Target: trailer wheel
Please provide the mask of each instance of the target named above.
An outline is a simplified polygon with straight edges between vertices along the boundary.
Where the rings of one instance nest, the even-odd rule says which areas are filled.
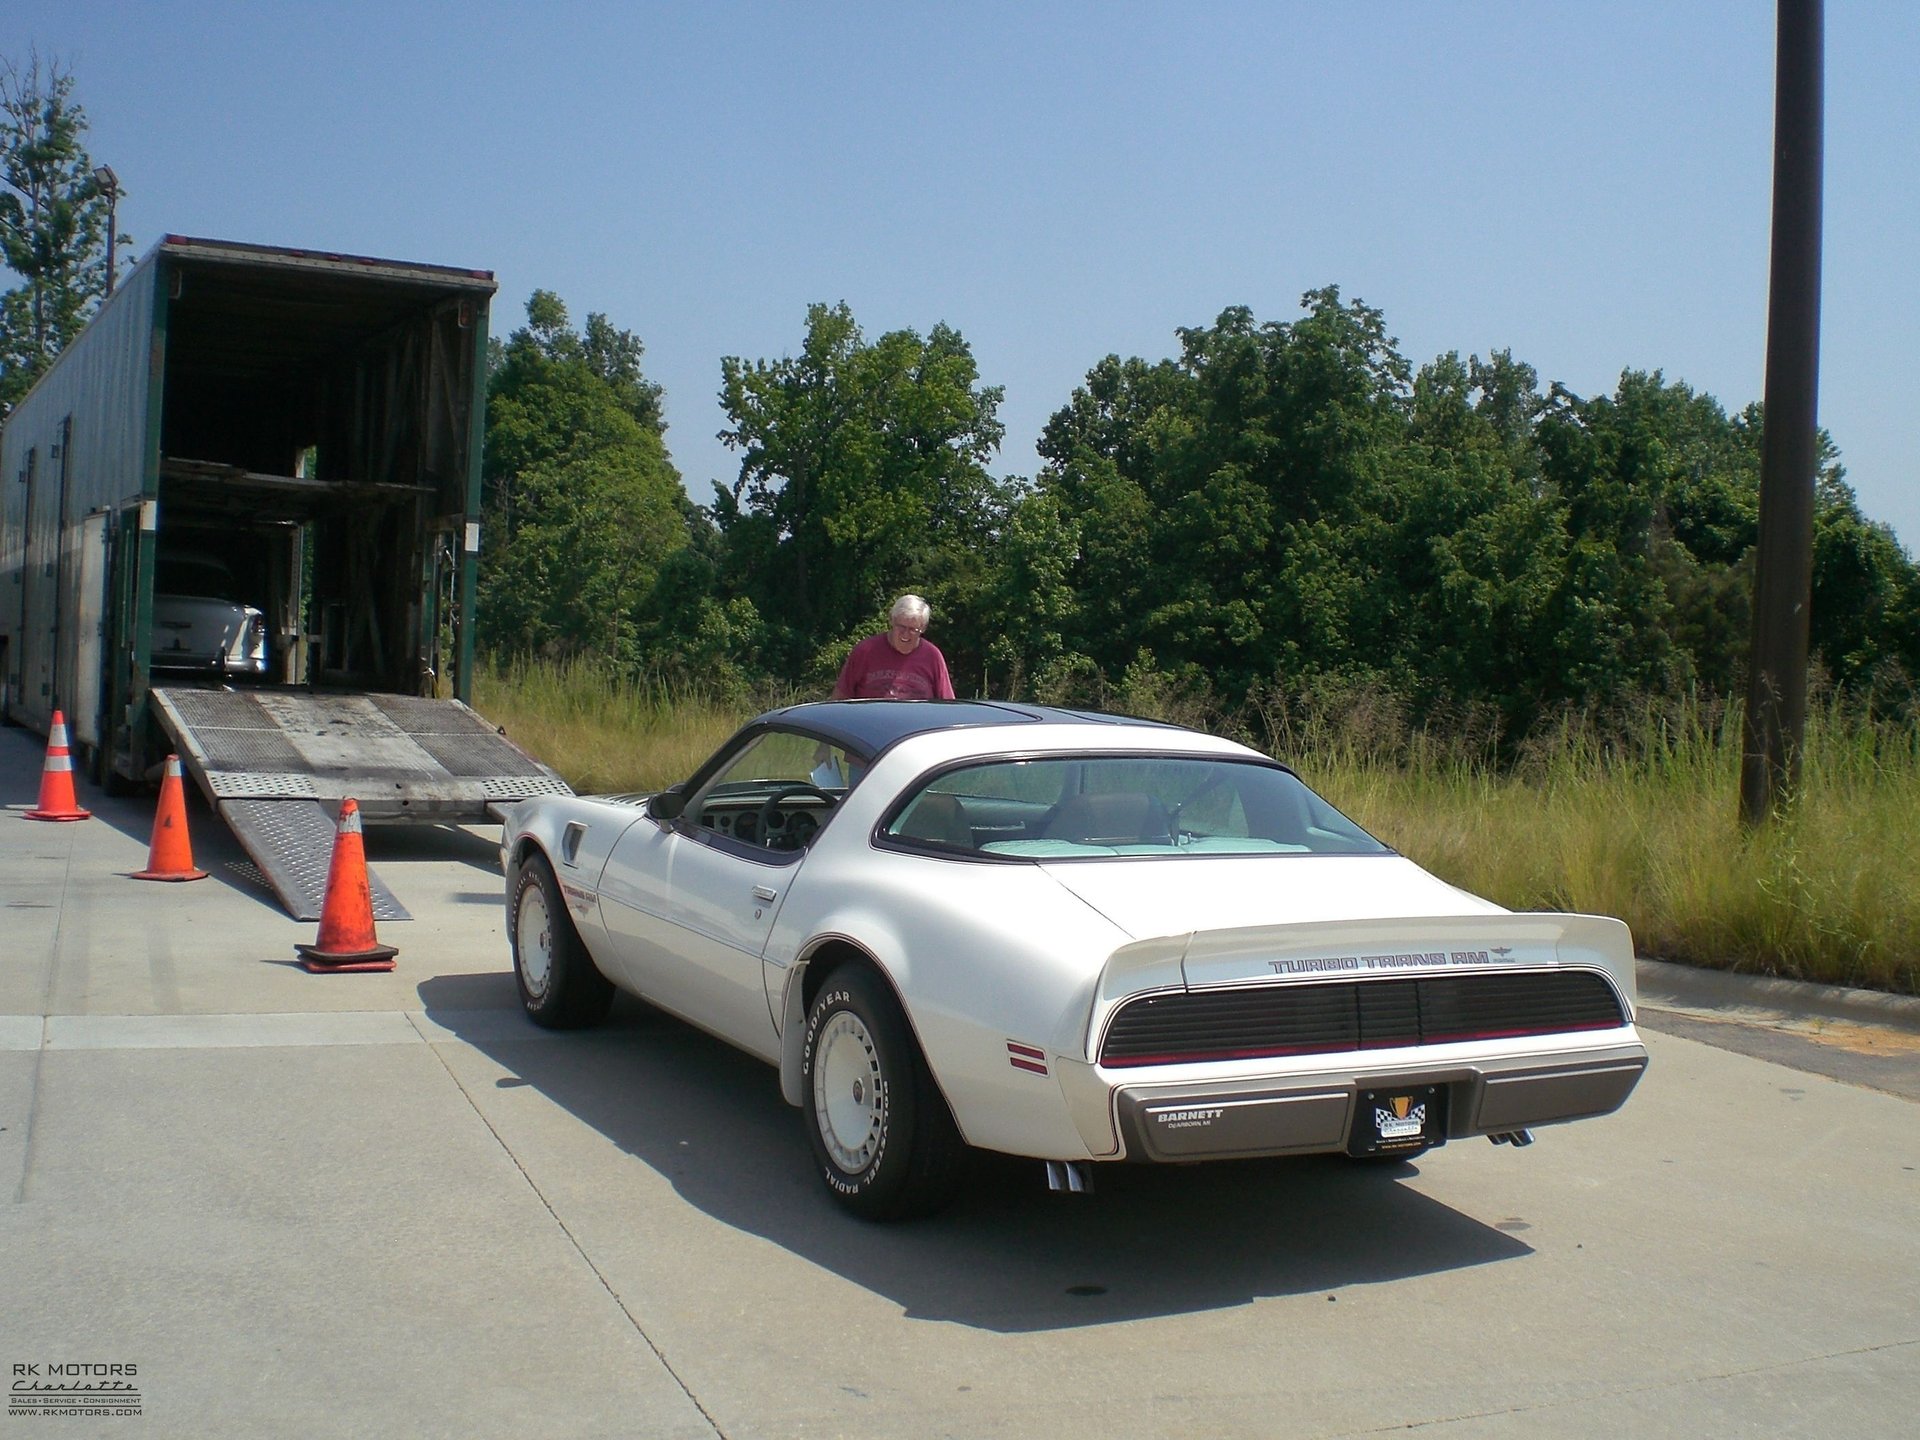
[[[109,776],[111,772],[111,766],[105,746],[92,746],[84,751],[84,772],[92,783],[104,793],[113,794],[109,787]]]
[[[105,745],[93,747],[90,758],[88,773],[100,790],[107,796],[118,798],[134,794],[135,786],[118,772],[113,763],[109,749]]]

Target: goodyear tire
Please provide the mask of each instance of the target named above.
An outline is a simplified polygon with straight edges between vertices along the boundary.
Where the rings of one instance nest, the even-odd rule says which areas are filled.
[[[529,1018],[545,1028],[574,1028],[591,1025],[604,1018],[613,998],[613,985],[598,971],[573,925],[553,870],[544,855],[532,855],[519,870],[508,922],[519,994]]]
[[[839,1203],[866,1220],[894,1220],[929,1214],[943,1207],[957,1190],[964,1171],[966,1147],[888,986],[874,973],[861,967],[845,967],[828,976],[809,1011],[803,1054],[803,1105],[809,1144],[826,1185]]]

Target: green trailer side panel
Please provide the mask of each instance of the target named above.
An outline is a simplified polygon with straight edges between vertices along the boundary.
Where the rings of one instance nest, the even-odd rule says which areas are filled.
[[[87,515],[137,502],[143,493],[154,338],[151,332],[158,266],[151,256],[128,274],[90,323],[10,414],[0,438],[0,647],[5,653],[8,714],[44,731],[54,709],[70,702],[58,691],[76,688],[71,656],[58,653],[57,639],[64,621],[71,639],[82,530]],[[31,517],[24,477],[31,461],[35,479]]]
[[[149,689],[153,611],[153,580],[156,564],[159,480],[171,285],[169,269],[162,256],[155,256],[149,357],[138,498],[124,506],[132,522],[125,529],[131,543],[123,553],[132,571],[126,580],[121,621],[127,627],[114,649],[115,705],[105,768],[137,782],[154,760],[145,753],[151,731]]]
[[[459,540],[458,602],[459,612],[455,628],[459,640],[453,697],[466,704],[471,704],[475,645],[474,630],[482,505],[482,490],[489,311],[486,301],[476,302],[472,327],[474,394],[470,414],[466,508],[467,523]]]

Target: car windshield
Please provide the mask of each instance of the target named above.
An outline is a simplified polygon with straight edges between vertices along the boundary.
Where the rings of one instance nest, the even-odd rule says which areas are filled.
[[[1049,860],[1141,856],[1306,854],[1369,855],[1393,853],[1311,791],[1290,772],[1269,764],[1213,758],[1083,755],[985,762],[939,773],[912,791],[891,812],[883,834],[892,841],[946,853]]]
[[[807,734],[767,729],[751,736],[721,760],[708,778],[691,791],[678,813],[694,828],[763,850],[798,851],[809,845],[847,793],[865,773],[857,757],[843,747]]]
[[[838,794],[852,787],[863,772],[846,749],[808,735],[784,731],[765,731],[751,739],[696,792],[696,802],[746,794],[761,796],[779,789],[802,785]]]

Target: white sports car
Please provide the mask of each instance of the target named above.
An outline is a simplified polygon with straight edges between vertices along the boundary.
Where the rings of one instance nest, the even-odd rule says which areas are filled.
[[[262,676],[268,672],[269,654],[264,612],[237,599],[238,588],[228,564],[214,556],[193,552],[160,555],[153,596],[151,654],[155,668],[212,671],[224,675]]]
[[[1340,815],[1281,764],[1234,742],[1163,724],[1007,703],[858,701],[794,706],[753,720],[686,781],[647,797],[538,797],[508,810],[502,848],[515,972],[528,1015],[542,1026],[588,1025],[604,1015],[617,986],[779,1067],[783,1096],[800,1110],[821,1175],[840,1201],[869,1219],[928,1213],[952,1194],[969,1147],[1043,1159],[1054,1188],[1086,1189],[1093,1162],[1172,1162],[1324,1152],[1402,1160],[1462,1136],[1528,1144],[1531,1127],[1611,1113],[1628,1098],[1648,1060],[1634,1027],[1634,954],[1626,926],[1613,918],[1508,911],[1441,882]]]

